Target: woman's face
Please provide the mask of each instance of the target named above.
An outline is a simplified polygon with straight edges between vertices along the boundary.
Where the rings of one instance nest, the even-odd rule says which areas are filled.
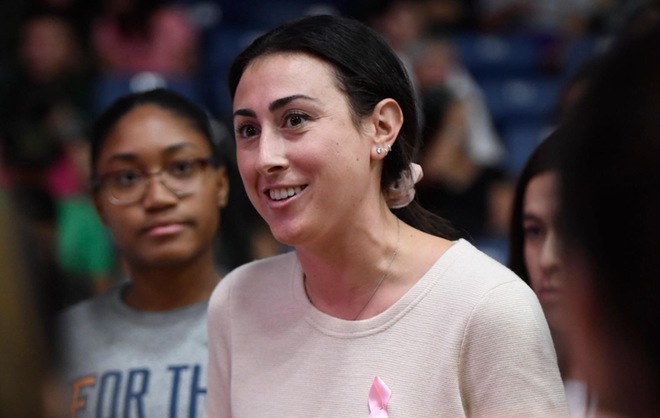
[[[551,327],[557,329],[563,328],[561,317],[566,315],[561,305],[563,283],[560,274],[561,265],[558,250],[556,218],[558,207],[557,191],[558,177],[557,173],[553,171],[546,171],[532,178],[527,187],[523,202],[524,257],[532,288],[537,295]]]
[[[219,222],[219,209],[225,205],[228,192],[228,181],[224,169],[216,169],[209,165],[201,170],[192,192],[179,198],[162,184],[160,175],[152,176],[148,182],[144,195],[135,203],[120,205],[110,202],[108,187],[102,186],[95,194],[94,199],[100,216],[109,229],[118,247],[130,265],[174,265],[187,262],[203,254],[209,255]],[[121,118],[107,136],[98,157],[96,171],[101,179],[109,174],[137,169],[147,173],[159,172],[166,167],[176,167],[198,158],[207,158],[211,156],[211,148],[204,136],[187,120],[155,105],[148,104],[136,107]]]
[[[347,96],[339,89],[333,67],[324,61],[303,53],[265,55],[252,62],[245,70],[238,85],[233,105],[238,167],[250,200],[269,225],[275,237],[282,242],[292,245],[308,243],[349,226],[351,217],[360,211],[366,201],[380,198],[380,172],[373,168],[370,157],[374,148],[368,125],[357,127],[351,112]]]

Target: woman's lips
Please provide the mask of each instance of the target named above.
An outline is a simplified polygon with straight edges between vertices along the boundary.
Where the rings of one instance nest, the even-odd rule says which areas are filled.
[[[144,231],[147,236],[156,237],[166,236],[176,234],[182,231],[185,227],[184,223],[167,223],[163,224],[160,224],[149,227]]]
[[[558,289],[550,288],[543,288],[538,293],[538,297],[540,301],[545,304],[548,303],[556,303],[560,297],[560,293]]]
[[[282,201],[297,195],[301,193],[307,186],[302,186],[280,187],[271,188],[267,190],[267,194],[271,200],[276,201]]]

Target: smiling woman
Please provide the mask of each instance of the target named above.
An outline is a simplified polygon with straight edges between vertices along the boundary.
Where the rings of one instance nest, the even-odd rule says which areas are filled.
[[[213,139],[208,119],[204,111],[177,94],[166,90],[155,90],[122,97],[96,121],[92,139],[92,173],[93,197],[98,213],[110,232],[125,261],[129,280],[97,297],[74,306],[63,313],[61,320],[63,350],[65,359],[63,374],[70,391],[71,410],[77,417],[108,416],[122,408],[126,416],[168,416],[181,415],[201,417],[203,412],[207,356],[206,315],[208,298],[220,277],[214,266],[213,244],[220,220],[220,209],[227,204],[228,182],[224,165]]]
[[[260,37],[236,58],[230,69],[229,84],[232,95],[238,167],[248,196],[277,239],[296,251],[244,265],[228,275],[216,288],[209,306],[209,375],[207,413],[209,417],[325,416],[456,417],[474,416],[507,417],[523,414],[528,417],[562,416],[566,412],[562,388],[549,331],[535,295],[518,277],[459,237],[446,222],[424,210],[414,199],[414,185],[423,174],[413,160],[419,142],[415,100],[410,81],[395,54],[378,35],[362,23],[344,18],[317,15],[279,27]]]

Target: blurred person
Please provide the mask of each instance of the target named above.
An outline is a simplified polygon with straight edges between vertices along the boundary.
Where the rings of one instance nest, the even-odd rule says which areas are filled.
[[[509,223],[509,216],[513,189],[503,170],[499,170],[475,162],[469,154],[467,144],[468,128],[465,105],[456,98],[448,88],[439,87],[428,91],[422,97],[423,124],[422,137],[422,145],[418,159],[424,171],[424,175],[417,189],[420,203],[424,206],[453,222],[457,227],[467,232],[471,239],[478,243],[480,239],[491,237],[504,237]]]
[[[104,0],[103,7],[100,16],[93,22],[91,32],[93,48],[102,70],[109,73],[130,74],[146,71],[153,71],[165,76],[188,76],[194,74],[199,64],[198,49],[199,35],[193,22],[189,21],[184,10],[169,2],[162,0]]]
[[[564,303],[565,283],[571,277],[564,277],[562,270],[562,258],[558,235],[559,193],[559,155],[564,134],[560,127],[541,142],[532,154],[521,172],[516,186],[509,238],[509,267],[526,282],[528,283],[537,295],[549,324],[558,358],[558,362],[564,384],[571,418],[596,417],[596,398],[586,385],[585,377],[571,357],[567,343],[567,330],[572,320]]]
[[[50,170],[63,160],[62,146],[64,142],[81,139],[89,116],[87,112],[90,106],[90,75],[73,29],[70,23],[58,14],[48,13],[38,13],[27,17],[22,26],[20,43],[18,49],[21,65],[12,74],[4,96],[0,98],[2,104],[0,112],[0,138],[2,142],[3,171],[10,188],[32,187],[46,190],[52,195],[59,191],[52,189]],[[68,187],[77,187],[80,179],[68,178],[67,184],[74,182]]]
[[[22,223],[22,219],[16,211],[12,201],[4,191],[0,189],[0,270],[2,274],[0,281],[0,360],[0,418],[62,418],[65,411],[56,372],[57,366],[57,341],[49,330],[52,326],[52,308],[59,305],[58,292],[48,292],[49,284],[40,282],[46,280],[46,276],[38,275],[31,264],[33,258],[27,247],[28,241]]]
[[[569,345],[574,361],[584,372],[587,383],[597,393],[599,406],[612,415],[623,417],[655,417],[660,409],[660,312],[657,298],[660,293],[660,217],[660,90],[660,27],[620,43],[607,54],[583,101],[567,124],[568,140],[561,152],[560,221],[568,311],[571,321],[568,329]]]
[[[476,0],[423,0],[427,23],[427,31],[431,33],[440,34],[449,34],[461,31],[471,31],[475,29],[474,14],[474,4]]]
[[[73,26],[85,52],[89,53],[89,41],[91,24],[96,15],[100,12],[102,2],[98,1],[78,0],[33,0],[26,2],[29,9],[55,13],[64,17],[71,22]]]
[[[502,33],[524,32],[554,35],[562,38],[567,37],[579,37],[589,32],[592,20],[600,6],[601,0],[476,0],[475,9],[477,16],[478,28],[484,31]]]
[[[67,385],[70,414],[77,417],[103,417],[116,414],[123,416],[179,416],[202,417],[206,390],[207,338],[206,314],[209,295],[220,279],[213,247],[220,221],[220,211],[227,203],[229,185],[222,157],[214,140],[207,114],[193,103],[171,91],[159,89],[121,97],[98,118],[92,134],[91,170],[94,203],[102,220],[109,229],[124,261],[128,280],[66,310],[60,318],[63,357],[63,377]]]
[[[461,63],[455,46],[448,38],[436,37],[426,37],[418,43],[413,55],[413,67],[419,90],[420,95],[437,88],[448,88],[456,98],[462,102],[465,109],[464,113],[467,121],[467,151],[471,158],[476,164],[487,165],[493,167],[501,167],[506,156],[506,151],[493,124],[492,119],[481,88],[468,71]]]
[[[1,170],[5,186],[18,206],[18,210],[27,217],[31,228],[39,237],[35,239],[36,251],[45,270],[56,270],[70,279],[65,281],[67,300],[72,302],[91,295],[89,275],[107,276],[110,270],[109,263],[92,271],[88,268],[70,268],[112,258],[109,242],[97,220],[87,223],[87,228],[75,228],[76,221],[66,222],[62,217],[64,208],[69,207],[72,199],[86,192],[86,176],[80,169],[76,150],[87,147],[87,133],[91,117],[89,113],[91,98],[91,70],[71,22],[60,14],[47,11],[39,11],[30,15],[22,24],[21,38],[18,50],[21,64],[13,73],[8,87],[1,98],[0,121]],[[82,242],[82,249],[87,250],[98,245],[104,247],[94,253],[83,253],[80,245],[69,247],[69,237]],[[91,202],[87,199],[86,213],[90,214]],[[71,249],[69,257],[62,257],[67,247]],[[69,226],[74,226],[73,233]]]
[[[465,103],[468,120],[468,150],[475,162],[495,166],[504,162],[505,150],[492,123],[489,110],[479,86],[465,68],[461,65],[451,42],[440,36],[429,35],[429,15],[425,9],[430,6],[425,1],[411,0],[392,0],[381,3],[376,2],[371,12],[367,14],[366,22],[380,34],[394,50],[403,63],[417,93],[421,95],[430,89],[441,86],[447,86]]]
[[[388,44],[395,52],[407,71],[415,91],[420,91],[414,70],[412,54],[417,43],[424,32],[426,23],[420,2],[415,0],[388,0],[383,2],[377,1],[372,3],[363,20],[383,37]]]
[[[534,293],[513,273],[460,238],[446,221],[425,210],[414,199],[414,186],[422,171],[411,162],[419,143],[415,95],[404,68],[395,53],[375,31],[353,19],[316,15],[273,29],[249,45],[234,61],[229,71],[239,172],[250,200],[280,242],[293,247],[294,251],[246,264],[226,276],[215,289],[209,307],[209,350],[208,417],[301,416],[455,417],[566,416],[564,394],[548,327]]]

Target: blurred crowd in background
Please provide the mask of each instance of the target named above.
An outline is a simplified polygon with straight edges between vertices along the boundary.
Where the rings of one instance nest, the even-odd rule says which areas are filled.
[[[9,245],[26,251],[29,277],[34,277],[44,302],[37,305],[52,312],[92,295],[123,278],[121,261],[116,255],[110,236],[98,219],[88,191],[88,133],[94,118],[117,97],[128,92],[166,86],[203,105],[215,121],[217,141],[232,161],[231,105],[226,87],[226,71],[233,57],[260,33],[283,22],[308,14],[336,14],[355,17],[380,32],[399,54],[416,86],[424,119],[424,146],[418,158],[426,173],[417,193],[423,204],[456,224],[476,245],[500,261],[506,260],[507,234],[513,185],[530,152],[568,112],[588,79],[590,66],[633,16],[642,2],[615,0],[366,0],[355,1],[257,0],[232,1],[210,0],[31,0],[0,3],[0,180],[1,204],[8,207],[13,230]],[[232,188],[218,243],[217,263],[225,272],[247,261],[286,250],[276,243],[246,198],[235,168],[230,166]]]

